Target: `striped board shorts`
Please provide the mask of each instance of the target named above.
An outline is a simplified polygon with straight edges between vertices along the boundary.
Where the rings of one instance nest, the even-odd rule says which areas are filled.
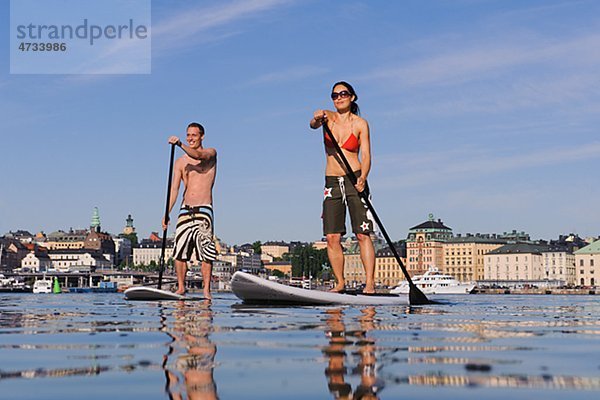
[[[198,261],[211,262],[217,259],[217,253],[215,243],[213,236],[213,210],[211,205],[193,206],[189,206],[183,205],[178,216],[175,237],[174,259],[181,261],[190,261],[194,255]]]

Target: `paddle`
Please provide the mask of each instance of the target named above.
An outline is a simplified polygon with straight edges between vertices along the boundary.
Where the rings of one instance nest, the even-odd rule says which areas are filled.
[[[431,302],[419,288],[414,284],[393,244],[374,208],[368,197],[368,191],[364,190],[358,194],[364,201],[368,208],[371,212],[385,239],[396,260],[399,264],[405,277],[409,284],[409,301],[411,305],[415,305],[430,304]],[[323,128],[333,144],[339,157],[348,173],[347,175],[354,186],[357,182],[357,178],[352,169],[348,161],[344,155],[336,139],[327,124],[327,121],[323,121]]]
[[[174,161],[175,150],[176,144],[172,144],[171,147],[169,170],[168,176],[167,191],[165,211],[164,218],[165,223],[165,227],[163,231],[162,243],[159,268],[159,276],[157,288],[161,290],[163,272],[164,268],[164,262],[166,247],[167,236],[169,217],[169,210],[171,190],[172,180]]]

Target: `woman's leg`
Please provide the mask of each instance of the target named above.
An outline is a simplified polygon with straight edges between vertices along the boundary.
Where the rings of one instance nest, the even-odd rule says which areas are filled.
[[[374,293],[375,291],[374,275],[375,271],[375,253],[373,244],[370,235],[357,233],[356,235],[360,248],[361,260],[365,269],[366,277],[366,285],[363,291],[365,293]]]
[[[345,286],[344,275],[344,259],[343,250],[341,244],[341,234],[337,233],[332,234],[326,234],[327,244],[327,251],[329,259],[336,281],[336,285],[332,291],[338,292],[343,290]]]

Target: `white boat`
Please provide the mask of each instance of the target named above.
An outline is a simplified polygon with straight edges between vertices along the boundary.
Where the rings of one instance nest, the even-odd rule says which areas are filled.
[[[52,293],[52,280],[50,279],[42,278],[44,279],[37,280],[34,282],[33,289],[33,293]]]
[[[14,278],[13,276],[8,278],[1,274],[0,275],[0,292],[31,292],[31,287],[27,285],[22,281]]]
[[[475,288],[475,283],[471,282],[461,282],[457,280],[452,276],[443,274],[436,268],[432,267],[422,275],[415,275],[412,279],[413,283],[425,294],[469,294]],[[398,285],[389,292],[395,294],[405,294],[409,292],[409,286],[407,281],[401,281]]]

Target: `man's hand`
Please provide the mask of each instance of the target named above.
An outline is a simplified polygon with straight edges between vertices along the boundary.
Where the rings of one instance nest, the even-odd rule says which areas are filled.
[[[176,136],[171,136],[170,138],[169,136],[168,142],[169,144],[173,144],[179,146],[181,146],[181,142],[179,138]]]
[[[164,217],[162,220],[162,225],[163,231],[167,230],[170,220],[167,216],[166,222]]]

